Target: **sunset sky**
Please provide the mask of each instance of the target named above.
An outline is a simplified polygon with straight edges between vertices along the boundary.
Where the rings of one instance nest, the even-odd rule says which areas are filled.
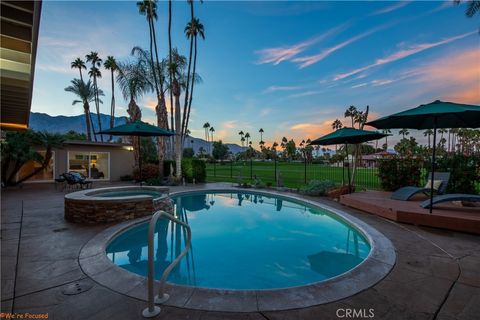
[[[343,119],[344,110],[352,104],[363,110],[369,104],[372,119],[439,99],[465,103],[480,104],[480,42],[478,17],[469,19],[464,16],[465,5],[455,6],[451,2],[257,2],[206,1],[196,4],[196,13],[205,27],[206,41],[199,41],[198,69],[204,82],[196,87],[190,129],[194,136],[203,137],[202,124],[207,121],[215,127],[215,137],[225,141],[239,143],[238,131],[249,132],[258,146],[260,128],[264,129],[264,139],[269,144],[282,138],[313,139],[331,131],[331,122],[337,118]],[[106,2],[84,1],[80,2],[43,1],[32,110],[53,115],[78,115],[84,111],[80,104],[72,106],[73,95],[64,91],[74,77],[78,77],[78,70],[70,70],[70,62],[92,51],[98,51],[102,59],[111,54],[119,61],[128,60],[132,46],[148,47],[148,30],[145,17],[138,14],[134,1]],[[184,55],[188,55],[188,43],[182,31],[189,19],[189,10],[186,1],[174,2],[173,43]],[[157,25],[160,54],[165,57],[168,50],[167,31],[167,2],[160,2]],[[154,95],[150,94],[139,101],[144,121],[154,123]],[[110,113],[110,73],[102,69],[101,88],[105,93],[102,113]],[[118,90],[116,96],[118,115],[126,115],[126,103]]]

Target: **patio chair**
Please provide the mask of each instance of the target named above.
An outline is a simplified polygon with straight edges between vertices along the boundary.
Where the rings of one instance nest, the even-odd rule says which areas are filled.
[[[79,184],[77,180],[72,174],[68,173],[64,173],[60,175],[60,177],[65,179],[65,184],[63,189],[64,191],[68,189],[72,190],[77,188],[78,186],[79,188]]]
[[[391,199],[404,201],[408,201],[410,198],[419,193],[429,194],[431,187],[431,173],[429,173],[428,178],[427,184],[423,187],[406,186],[398,189],[391,194]],[[444,194],[448,185],[450,174],[449,172],[435,172],[434,177],[434,190],[438,195]]]
[[[82,190],[85,187],[87,189],[91,188],[93,184],[93,181],[89,181],[84,175],[79,172],[72,171],[68,173],[71,175],[72,175]]]
[[[480,195],[464,194],[445,194],[443,195],[438,195],[433,197],[432,205],[435,204],[443,202],[459,201],[474,202],[480,202]],[[423,201],[420,205],[424,208],[430,208],[430,198],[429,200]]]

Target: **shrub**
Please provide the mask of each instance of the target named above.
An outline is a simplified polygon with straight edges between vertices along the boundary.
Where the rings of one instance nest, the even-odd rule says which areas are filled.
[[[194,159],[182,159],[182,175],[187,182],[193,182],[194,178],[196,183],[201,183],[206,181],[206,166],[204,160]]]
[[[160,186],[164,184],[162,180],[163,179],[157,178],[150,178],[145,180],[145,184],[149,186]]]
[[[311,180],[307,185],[299,189],[299,192],[303,194],[317,196],[323,196],[327,194],[329,190],[330,190],[335,187],[335,185],[332,181],[326,180]]]
[[[144,181],[145,180],[153,178],[158,178],[159,176],[159,170],[158,165],[147,163],[149,164],[146,164],[142,165],[142,173],[141,177]],[[140,173],[139,169],[135,169],[133,175],[134,179],[136,180],[140,180]]]
[[[420,185],[421,173],[421,164],[424,162],[417,159],[403,159],[395,156],[391,158],[379,160],[378,173],[381,183],[382,188],[387,191],[393,191],[404,186],[416,186]]]
[[[447,187],[447,193],[461,193],[474,194],[478,193],[476,186],[480,181],[480,157],[476,156],[466,156],[460,153],[449,155],[437,160],[436,171],[450,172],[450,176],[449,183]]]
[[[257,178],[255,180],[254,178],[253,185],[254,187],[262,189],[266,188],[266,185],[261,179]]]

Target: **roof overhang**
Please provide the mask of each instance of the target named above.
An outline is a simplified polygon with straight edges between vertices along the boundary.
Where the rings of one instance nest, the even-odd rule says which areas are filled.
[[[28,127],[32,96],[33,84],[40,18],[42,1],[1,1],[0,54],[1,94],[1,118],[0,125],[2,130],[26,130]]]

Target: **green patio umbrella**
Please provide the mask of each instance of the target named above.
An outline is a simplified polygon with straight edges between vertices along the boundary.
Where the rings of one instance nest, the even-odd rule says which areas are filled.
[[[441,128],[476,128],[480,127],[480,106],[455,103],[437,100],[431,103],[421,105],[417,107],[388,116],[367,123],[365,124],[380,129],[399,129],[403,128],[418,129],[434,129],[433,140],[431,186],[430,201],[430,213],[432,212],[433,192],[435,164],[436,144],[436,129]]]
[[[337,130],[331,133],[314,140],[309,145],[326,145],[345,144],[345,150],[348,158],[348,153],[347,144],[358,144],[362,143],[383,138],[388,135],[375,131],[370,131],[346,127]],[[349,194],[351,190],[350,173],[349,166],[348,168],[348,186]]]
[[[166,136],[171,136],[175,134],[171,131],[148,124],[141,121],[134,121],[136,122],[131,122],[121,125],[105,130],[101,131],[100,134],[106,134],[116,136],[132,136],[143,137]],[[139,158],[140,184],[142,180],[142,164],[141,153],[140,151]]]

